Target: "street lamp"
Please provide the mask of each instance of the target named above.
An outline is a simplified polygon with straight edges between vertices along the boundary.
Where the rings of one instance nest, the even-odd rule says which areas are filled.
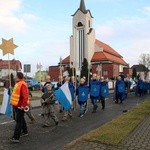
[[[62,66],[62,57],[60,57],[60,59],[59,59],[59,69],[60,69],[60,76],[62,77],[64,75],[62,75],[63,74],[62,71],[64,70],[64,67]],[[62,81],[61,82],[62,82]],[[61,83],[62,84],[62,83]]]

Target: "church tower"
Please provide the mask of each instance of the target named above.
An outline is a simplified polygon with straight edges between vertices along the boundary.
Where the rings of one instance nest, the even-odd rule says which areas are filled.
[[[77,74],[79,74],[82,66],[83,59],[86,58],[89,64],[90,65],[92,57],[94,53],[95,49],[95,31],[93,28],[93,24],[92,20],[93,18],[91,14],[90,10],[87,10],[85,4],[84,0],[81,0],[80,5],[76,12],[74,13],[72,21],[72,35],[70,38],[70,63],[74,62],[73,63],[73,67],[76,68]]]

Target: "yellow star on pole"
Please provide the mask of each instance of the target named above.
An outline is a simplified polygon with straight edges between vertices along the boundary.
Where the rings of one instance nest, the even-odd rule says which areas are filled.
[[[8,40],[6,40],[2,38],[2,44],[0,46],[0,50],[1,48],[3,52],[3,56],[9,53],[13,55],[14,55],[14,49],[18,47],[18,46],[13,43],[13,38],[12,38]]]

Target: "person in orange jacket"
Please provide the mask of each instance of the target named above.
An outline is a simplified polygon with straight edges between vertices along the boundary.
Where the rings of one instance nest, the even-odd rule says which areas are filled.
[[[15,117],[16,124],[13,137],[9,139],[11,140],[10,141],[15,143],[19,143],[19,140],[20,136],[24,136],[28,135],[28,132],[26,122],[24,116],[25,112],[29,110],[29,98],[28,87],[25,81],[24,80],[24,76],[22,72],[17,72],[16,78],[16,82],[15,86],[11,95],[10,103],[13,107],[15,114],[16,119]]]

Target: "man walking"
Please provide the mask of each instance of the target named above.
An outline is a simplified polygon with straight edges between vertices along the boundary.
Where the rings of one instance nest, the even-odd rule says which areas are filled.
[[[28,88],[26,82],[24,81],[24,77],[22,72],[18,72],[16,76],[16,83],[12,93],[10,103],[13,107],[15,113],[16,121],[15,119],[16,123],[16,124],[13,137],[9,139],[11,140],[10,141],[14,142],[15,143],[19,143],[19,140],[20,136],[24,136],[28,135],[28,132],[26,122],[24,117],[25,111],[28,111],[29,107],[29,99]]]

